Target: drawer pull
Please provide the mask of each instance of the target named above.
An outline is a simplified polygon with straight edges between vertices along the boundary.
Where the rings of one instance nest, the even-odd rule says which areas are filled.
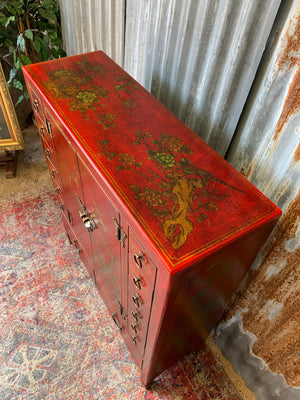
[[[116,313],[114,313],[110,316],[112,316],[112,318],[116,325],[120,332],[121,330],[122,332],[123,328],[121,324],[120,321],[119,321]]]
[[[142,268],[142,262],[145,261],[143,254],[140,251],[139,254],[134,254],[134,261],[137,267],[140,269]]]
[[[50,159],[51,158],[51,154],[49,149],[48,148],[45,152],[46,156]]]
[[[77,240],[75,240],[74,239],[73,244],[78,252],[79,255],[82,251],[82,250],[79,245]]]
[[[136,307],[140,307],[141,301],[140,297],[137,295],[132,297],[134,304],[135,302]]]
[[[84,225],[88,232],[93,232],[97,227],[95,222],[93,219],[86,210],[85,210],[78,212],[80,213],[80,217]]]
[[[138,320],[142,318],[141,314],[137,311],[132,311],[133,318],[134,318],[137,323],[138,321]]]
[[[131,327],[135,333],[137,333],[138,327],[136,324],[132,323],[131,322]]]
[[[132,339],[135,345],[137,345],[137,337],[136,336],[132,336]]]
[[[52,133],[52,127],[50,121],[46,118],[45,117],[46,127],[49,134],[50,136]]]
[[[40,111],[39,110],[39,105],[37,100],[36,98],[33,102],[33,107],[36,112]]]
[[[42,126],[40,129],[40,134],[44,139],[45,133],[44,134],[44,129]]]
[[[68,209],[67,211],[68,219],[71,225],[73,225],[73,218],[70,212],[69,211]]]
[[[63,212],[64,210],[64,204],[60,204],[60,208]]]
[[[121,315],[124,320],[127,318],[127,315],[124,308],[121,303],[119,299],[118,301],[119,309],[120,316]]]
[[[133,277],[133,280],[134,284],[139,291],[141,288],[142,279],[138,276],[139,277]]]
[[[53,170],[51,170],[51,174],[54,179],[55,177],[55,171]]]

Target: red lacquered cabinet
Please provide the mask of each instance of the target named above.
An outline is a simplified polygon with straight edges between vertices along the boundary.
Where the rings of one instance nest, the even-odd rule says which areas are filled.
[[[200,348],[204,340],[218,320],[274,226],[281,213],[277,207],[227,163],[123,70],[101,51],[36,64],[24,67],[24,73],[47,161],[68,237],[77,249],[127,346],[140,370],[143,383],[147,385],[162,371],[191,351]]]

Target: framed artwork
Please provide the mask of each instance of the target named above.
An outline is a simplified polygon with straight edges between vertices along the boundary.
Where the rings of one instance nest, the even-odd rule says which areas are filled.
[[[11,98],[2,67],[0,62],[0,152],[7,150],[22,150],[24,147],[24,142],[21,131],[13,104]]]

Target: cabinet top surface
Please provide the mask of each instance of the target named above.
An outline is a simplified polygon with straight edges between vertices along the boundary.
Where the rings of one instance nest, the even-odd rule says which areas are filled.
[[[96,52],[54,60],[25,67],[25,76],[33,81],[54,109],[67,128],[70,141],[74,140],[89,158],[94,167],[98,169],[138,221],[155,246],[162,254],[170,268],[175,270],[190,260],[199,258],[205,253],[244,233],[265,222],[279,217],[280,210],[151,95],[100,50]]]

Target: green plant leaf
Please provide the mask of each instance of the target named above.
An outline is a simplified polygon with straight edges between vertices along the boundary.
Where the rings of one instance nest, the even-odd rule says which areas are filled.
[[[0,1],[0,10],[6,7],[7,1],[1,0]]]
[[[23,89],[23,85],[21,81],[17,79],[14,79],[13,82],[13,86],[18,89],[22,91]]]
[[[22,8],[20,7],[24,6],[24,1],[20,0],[19,1],[15,1],[11,2],[11,6],[17,8]]]
[[[31,59],[27,56],[25,55],[21,55],[21,58],[24,65],[28,65],[33,63],[32,62]]]
[[[33,33],[31,29],[27,29],[26,31],[25,29],[25,35],[28,39],[33,40]]]
[[[16,103],[15,102],[15,106],[16,106],[22,102],[25,96],[23,95],[19,96],[19,97]]]
[[[14,67],[17,69],[21,69],[22,67],[22,63],[18,56],[17,55],[16,50],[14,53]]]
[[[15,17],[13,16],[9,16],[6,21],[5,23],[5,27],[7,27],[10,23],[11,21],[15,21]]]
[[[48,9],[40,8],[39,11],[40,15],[44,18],[48,20],[57,21],[57,18],[55,13],[50,9]]]
[[[5,25],[7,18],[1,11],[0,13],[0,25],[3,26]]]
[[[17,41],[17,45],[23,53],[24,51],[25,53],[25,40],[22,33],[21,32],[18,36]]]
[[[9,79],[7,83],[10,84],[11,84],[12,80],[14,79],[17,73],[17,69],[16,68],[12,68],[10,71],[10,74]]]
[[[44,42],[48,47],[49,43],[49,36],[48,35],[44,35],[43,40]]]
[[[5,7],[10,14],[15,15],[17,14],[17,10],[16,10],[12,7],[11,7],[8,5],[5,6]]]
[[[41,42],[39,38],[35,38],[34,41],[34,47],[37,53],[39,53],[41,50]]]

